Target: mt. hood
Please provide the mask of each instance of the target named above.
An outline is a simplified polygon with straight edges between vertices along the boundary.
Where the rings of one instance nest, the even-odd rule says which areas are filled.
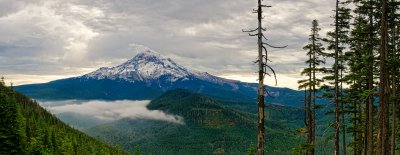
[[[104,67],[80,77],[82,78],[91,79],[95,79],[99,80],[104,79],[117,80],[115,79],[125,80],[133,83],[136,82],[144,82],[150,84],[154,82],[163,83],[173,83],[179,81],[187,81],[193,79],[198,79],[207,81],[211,82],[222,83],[227,83],[232,82],[232,80],[228,80],[214,76],[209,74],[191,70],[177,64],[169,58],[165,58],[158,53],[149,49],[138,54],[133,58],[122,64],[115,67],[109,68]]]
[[[248,83],[221,78],[207,73],[191,70],[182,66],[152,50],[146,49],[139,53],[131,59],[115,67],[103,67],[90,73],[81,76],[53,81],[42,84],[34,84],[18,86],[15,89],[33,98],[41,100],[64,100],[68,99],[89,100],[150,100],[158,97],[168,90],[179,89],[186,89],[212,97],[216,99],[232,101],[249,102],[256,103],[257,91],[258,84],[252,83]],[[280,88],[268,87],[269,94],[275,97],[268,99],[268,103],[291,105],[296,105],[300,104],[301,92],[285,88]]]

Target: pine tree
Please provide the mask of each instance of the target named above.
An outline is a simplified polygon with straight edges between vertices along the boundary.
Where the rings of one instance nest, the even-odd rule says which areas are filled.
[[[257,153],[257,152],[253,144],[250,144],[250,145],[246,153],[246,155],[256,155]]]
[[[0,85],[5,86],[5,80],[3,79],[5,79],[2,75],[0,78]]]
[[[140,146],[138,145],[136,145],[134,155],[142,155],[141,151],[140,150]]]
[[[373,132],[373,96],[374,92],[373,87],[374,69],[374,53],[376,45],[375,42],[376,38],[375,35],[374,16],[371,12],[371,6],[375,6],[369,1],[362,1],[358,0],[354,1],[355,6],[354,13],[356,16],[353,23],[349,43],[349,49],[345,54],[344,58],[348,67],[347,73],[343,79],[349,87],[345,89],[345,94],[343,94],[344,102],[350,104],[347,107],[347,111],[351,113],[351,117],[350,121],[351,125],[347,130],[352,133],[353,137],[350,145],[353,149],[353,154],[362,154],[362,151],[369,155],[368,151],[372,152],[373,148],[373,144],[371,148],[370,146],[374,142],[369,138],[372,138]]]
[[[390,97],[388,68],[387,64],[388,56],[387,48],[388,44],[387,40],[388,36],[387,21],[387,0],[382,0],[381,7],[381,17],[380,38],[381,42],[380,43],[380,67],[379,90],[379,105],[378,116],[379,122],[377,138],[377,154],[384,155],[388,154],[389,150],[389,95]]]
[[[356,146],[352,146],[363,150],[364,154],[373,154],[374,150],[374,100],[375,90],[374,80],[378,70],[376,64],[377,64],[375,56],[378,51],[378,38],[377,36],[379,12],[375,9],[380,5],[376,0],[354,0],[355,7],[354,12],[357,16],[354,21],[352,33],[352,42],[351,46],[353,54],[360,59],[350,59],[347,61],[354,61],[349,65],[351,69],[350,74],[354,75],[355,78],[363,78],[365,80],[355,79],[353,87],[357,84],[358,92],[353,92],[354,97],[361,97],[361,100],[366,102],[364,106],[358,105],[364,103],[358,103],[357,106],[362,107],[363,111],[357,110],[358,116],[354,121],[359,121],[357,126],[352,125],[357,129],[364,129],[364,131],[355,130],[352,132],[357,132],[359,138],[352,141],[358,145]],[[364,143],[361,148],[360,142]],[[363,134],[363,139],[359,139]],[[365,123],[365,127],[361,126]],[[366,117],[362,118],[363,114]]]
[[[400,64],[398,56],[398,49],[397,45],[399,39],[398,35],[398,28],[400,13],[396,10],[399,10],[400,2],[397,2],[393,0],[391,0],[388,4],[388,40],[388,68],[392,68],[389,70],[390,74],[389,80],[391,88],[390,97],[390,103],[392,104],[391,108],[391,116],[392,114],[391,123],[391,128],[390,149],[390,153],[391,155],[395,155],[397,126],[396,127],[397,121],[396,117],[397,113],[397,105],[396,105],[398,101],[396,101],[397,96],[398,76],[398,70]]]
[[[364,150],[366,143],[365,139],[367,131],[366,122],[368,108],[366,102],[368,97],[363,95],[364,91],[368,90],[367,82],[368,72],[368,62],[365,60],[368,55],[368,41],[364,38],[368,38],[367,28],[368,20],[360,14],[358,8],[354,11],[357,15],[355,19],[354,18],[353,28],[351,32],[350,45],[350,50],[346,52],[345,57],[349,70],[347,75],[345,75],[344,80],[349,87],[345,89],[344,102],[351,104],[347,108],[350,113],[351,111],[351,117],[350,121],[351,125],[349,126],[348,131],[352,133],[353,137],[350,145],[353,149],[353,154],[361,154]],[[355,5],[359,8],[358,4]]]
[[[328,50],[334,50],[334,53],[328,55],[335,60],[332,68],[327,71],[328,75],[324,79],[331,84],[323,87],[329,92],[334,91],[331,95],[326,94],[325,96],[329,97],[333,97],[334,109],[334,153],[335,155],[339,154],[339,148],[340,140],[339,142],[340,127],[342,131],[343,154],[346,154],[346,132],[345,111],[345,107],[343,99],[343,77],[345,72],[345,68],[344,53],[349,42],[349,38],[350,20],[352,17],[350,13],[350,9],[346,6],[351,2],[347,1],[342,2],[337,0],[334,19],[335,19],[335,31],[327,34],[328,38],[323,40],[328,43]]]
[[[326,53],[323,52],[324,50],[321,40],[318,33],[320,29],[319,25],[317,20],[313,20],[312,23],[311,34],[309,39],[310,43],[304,47],[304,50],[308,51],[307,54],[310,58],[305,62],[308,64],[308,68],[306,68],[302,71],[302,75],[307,75],[309,79],[300,80],[299,83],[300,84],[299,89],[305,89],[305,103],[306,115],[305,122],[307,129],[307,145],[309,149],[307,150],[307,154],[315,154],[315,137],[316,117],[315,117],[317,107],[316,98],[317,98],[316,93],[318,91],[321,84],[323,82],[322,79],[317,77],[317,74],[326,72],[326,68],[320,66],[326,63],[325,62]]]

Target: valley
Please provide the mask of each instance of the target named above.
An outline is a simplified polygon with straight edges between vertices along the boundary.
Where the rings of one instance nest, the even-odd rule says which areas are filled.
[[[187,69],[153,51],[143,51],[123,64],[109,68],[104,67],[83,76],[53,81],[48,83],[17,86],[15,89],[39,100],[43,106],[62,120],[88,134],[113,145],[117,145],[128,151],[135,151],[137,144],[145,154],[244,154],[250,146],[256,144],[257,105],[254,96],[256,96],[256,84],[225,79],[209,74]],[[304,112],[302,108],[302,92],[286,88],[268,87],[271,97],[267,98],[266,112],[266,136],[270,139],[266,146],[267,154],[292,154],[294,148],[298,147],[305,137],[296,131],[303,126]],[[327,122],[323,121],[320,127],[321,134],[325,129]],[[317,149],[318,152],[329,152],[329,148]],[[151,115],[155,111],[166,114],[160,115]],[[325,136],[320,136],[322,142]]]

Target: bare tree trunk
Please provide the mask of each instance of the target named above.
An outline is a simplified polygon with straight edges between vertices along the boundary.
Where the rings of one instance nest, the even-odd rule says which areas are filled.
[[[388,69],[386,65],[387,55],[387,13],[386,9],[387,5],[387,0],[381,0],[382,4],[381,13],[382,13],[381,24],[381,36],[380,59],[380,83],[379,92],[380,90],[379,97],[379,109],[378,114],[379,123],[377,147],[377,155],[387,155],[389,152],[389,115],[388,117],[389,109],[388,104],[389,98],[388,73]]]
[[[365,154],[369,155],[373,154],[374,148],[373,137],[374,117],[374,109],[373,105],[374,99],[372,94],[368,96],[368,100],[367,111],[368,111],[367,118],[367,140],[366,138],[367,144]],[[374,48],[370,47],[369,53],[368,55],[373,58],[371,58],[372,60],[368,61],[368,78],[367,84],[368,90],[372,91],[374,86],[373,85],[373,72],[374,66],[373,61],[374,60],[373,55],[373,49]],[[369,26],[372,27],[370,31],[374,31],[372,30],[373,24],[373,14],[372,16],[373,11],[373,7],[372,0],[369,1],[371,7],[369,9],[371,14],[369,16]],[[369,46],[372,46],[373,46],[373,33],[374,32],[369,32],[368,42]]]
[[[307,106],[308,108],[307,103],[307,88],[304,88],[304,121],[305,127],[306,125],[308,130],[307,116],[307,112],[308,114],[307,109],[308,109]]]
[[[354,120],[354,126],[356,127],[358,126],[357,117],[357,110],[354,110],[353,114]],[[358,147],[358,143],[353,144],[356,145],[352,148],[354,148],[353,150],[353,154],[356,155],[357,155]],[[353,134],[353,138],[357,143],[358,141],[357,142],[358,137],[358,134],[359,133],[355,132]],[[357,105],[356,100],[352,100],[354,108],[356,109]],[[355,81],[352,82],[355,83]]]
[[[264,123],[264,65],[262,38],[262,7],[261,0],[258,0],[258,54],[259,76],[258,97],[258,146],[257,144],[258,151],[258,155],[264,155],[264,144],[265,140]]]
[[[335,80],[335,85],[334,102],[335,106],[334,115],[335,113],[334,120],[334,144],[334,155],[338,155],[339,153],[339,115],[338,111],[339,109],[338,96],[339,92],[338,79],[338,52],[339,48],[338,32],[339,32],[338,27],[339,26],[338,21],[338,17],[339,13],[338,12],[339,4],[339,0],[336,0],[336,7],[335,26],[335,66],[334,70]]]
[[[346,150],[346,128],[345,115],[345,111],[343,98],[342,93],[343,95],[343,81],[342,83],[343,75],[343,60],[341,60],[340,63],[341,63],[340,74],[340,80],[341,78],[340,85],[340,91],[339,89],[341,108],[341,115],[342,125],[341,123],[342,131],[342,143],[343,151],[343,155],[346,155],[347,151]],[[340,57],[342,57],[342,52],[340,52]]]
[[[257,36],[258,38],[258,60],[254,63],[258,63],[259,68],[258,72],[259,74],[258,97],[258,119],[257,150],[257,154],[260,155],[264,155],[265,153],[265,131],[264,127],[265,111],[265,87],[264,83],[266,71],[267,68],[271,70],[275,78],[275,82],[277,80],[275,72],[272,67],[270,67],[267,63],[269,59],[268,58],[268,52],[265,46],[264,45],[274,48],[284,48],[288,46],[284,46],[281,47],[277,46],[273,46],[265,42],[263,42],[263,37],[267,40],[264,34],[262,32],[267,30],[262,27],[262,18],[263,20],[262,13],[263,13],[262,9],[263,7],[267,8],[272,6],[265,5],[261,4],[262,0],[258,0],[257,10],[252,10],[254,11],[252,12],[257,14],[258,23],[258,27],[256,29],[250,30],[243,30],[241,31],[249,33],[249,36]],[[257,32],[256,35],[252,33]],[[265,55],[263,52],[265,49]]]
[[[357,131],[357,150],[356,154],[359,155],[361,155],[363,150],[362,148],[363,144],[363,139],[365,135],[365,133],[358,133]],[[361,126],[362,124],[363,105],[361,104],[364,102],[359,102],[361,103],[357,104],[357,112],[355,112],[359,115],[356,117],[358,117],[356,121],[357,122],[357,126]],[[361,84],[358,84],[358,91],[360,92],[362,91],[362,87]],[[358,102],[356,99],[355,102]]]
[[[312,88],[311,84],[312,80],[312,71],[310,70],[309,75],[309,87],[308,104],[308,108],[307,110],[308,114],[307,118],[308,116],[308,138],[307,136],[308,145],[312,145],[312,139],[313,131],[312,126],[313,128],[312,113]],[[312,55],[312,49],[310,49],[310,53],[309,57],[310,61],[309,64],[309,68],[311,69],[312,65],[311,63]],[[308,149],[307,151],[307,155],[313,155],[312,149]]]
[[[313,145],[313,148],[311,150],[312,155],[314,155],[315,151],[315,132],[316,122],[315,113],[316,95],[316,74],[315,76],[316,68],[316,56],[315,39],[315,32],[313,32],[312,41],[312,53],[313,57],[312,74],[313,79],[312,80],[312,105],[311,109],[312,113],[312,124],[311,131],[312,129],[311,139],[311,143],[309,144]]]
[[[391,155],[395,155],[396,141],[396,121],[396,103],[397,105],[396,101],[393,101],[392,104],[392,127],[391,144]],[[397,85],[396,75],[394,74],[392,78],[392,83],[393,81],[392,88],[393,86],[392,94],[394,98],[396,95],[397,88],[396,83]],[[396,69],[393,69],[393,73],[396,73]]]
[[[396,139],[396,117],[396,104],[397,104],[395,100],[393,100],[392,105],[392,129],[390,154],[393,155],[395,155]],[[393,67],[392,72],[392,96],[395,97],[396,97],[397,87],[397,68],[395,67]],[[393,26],[392,29],[392,47],[393,45],[392,54],[392,58],[397,59],[396,52],[397,51],[396,46],[396,26]],[[395,25],[394,22],[393,16],[392,19],[392,24]],[[393,15],[395,12],[395,10],[393,10]],[[394,2],[393,0],[391,1]]]

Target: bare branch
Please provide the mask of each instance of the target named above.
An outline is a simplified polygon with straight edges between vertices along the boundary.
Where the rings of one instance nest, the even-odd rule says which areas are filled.
[[[242,32],[246,32],[249,33],[254,32],[258,30],[258,28],[251,30],[246,30],[242,29]]]
[[[265,67],[269,68],[273,73],[275,80],[275,85],[277,85],[277,77],[275,72],[273,68],[266,64],[265,63]]]
[[[267,41],[268,39],[264,36],[266,35],[262,34],[263,38]]]
[[[265,46],[262,46],[262,47],[267,53],[267,50]]]
[[[265,5],[261,5],[261,7],[267,7],[268,8],[273,6],[271,6]]]
[[[264,86],[264,90],[264,94],[268,94],[266,95],[272,98],[276,98],[270,94],[267,88],[265,88],[267,86]]]
[[[274,46],[267,43],[263,42],[263,44],[268,46],[272,48],[286,48],[287,46],[288,45],[284,46]]]
[[[258,34],[253,34],[249,33],[249,36],[258,36]]]

